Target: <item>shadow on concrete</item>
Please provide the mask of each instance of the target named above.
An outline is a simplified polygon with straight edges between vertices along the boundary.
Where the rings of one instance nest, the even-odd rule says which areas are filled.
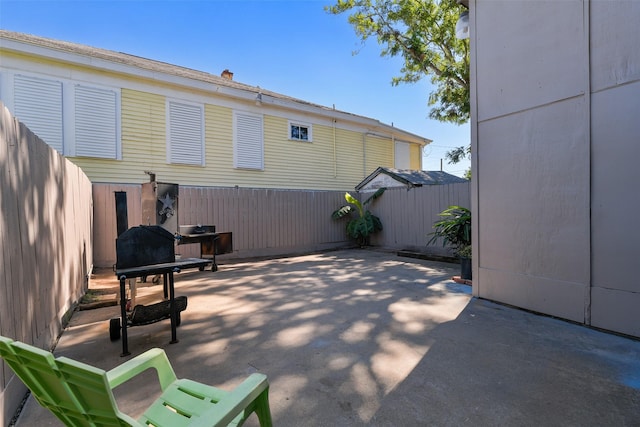
[[[180,342],[169,346],[169,321],[129,329],[129,348],[133,356],[153,347],[164,347],[178,375],[222,387],[232,387],[253,371],[267,374],[271,384],[271,405],[276,426],[429,425],[631,425],[639,420],[640,396],[634,382],[640,380],[640,343],[627,339],[471,298],[469,287],[450,281],[458,266],[368,250],[349,250],[288,258],[221,265],[219,272],[182,272],[176,278],[177,295],[187,295],[190,301],[177,334]],[[117,306],[75,313],[55,352],[108,370],[121,363],[121,341],[109,342],[108,319],[117,316]],[[135,416],[155,397],[156,382],[151,374],[118,388],[116,395],[121,410]],[[30,400],[18,425],[57,425],[56,420]],[[257,425],[253,418],[246,425]]]
[[[563,321],[534,314],[474,298],[454,321],[441,324],[429,333],[433,344],[411,373],[382,402],[380,408],[369,424],[382,426],[401,425],[428,425],[451,426],[469,425],[498,426],[623,426],[640,425],[640,342],[590,329]]]

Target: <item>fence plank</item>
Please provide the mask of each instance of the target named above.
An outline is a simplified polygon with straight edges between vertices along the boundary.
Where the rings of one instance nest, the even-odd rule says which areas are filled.
[[[440,219],[438,214],[449,206],[455,204],[470,208],[470,183],[458,183],[454,184],[426,186],[414,188],[408,191],[403,188],[392,188],[387,190],[384,195],[370,204],[370,210],[381,219],[384,229],[371,240],[374,245],[392,249],[406,249],[441,255],[449,254],[448,250],[437,245],[426,246],[434,222]]]

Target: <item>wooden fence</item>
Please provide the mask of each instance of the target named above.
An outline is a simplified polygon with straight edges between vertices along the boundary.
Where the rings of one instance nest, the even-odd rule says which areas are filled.
[[[344,229],[345,222],[332,220],[331,213],[344,204],[344,192],[206,187],[191,187],[181,186],[179,190],[178,224],[215,224],[218,231],[229,231],[233,233],[233,253],[222,258],[241,258],[302,253],[348,246],[353,244],[347,237]],[[429,186],[411,189],[390,189],[370,206],[372,212],[380,217],[385,229],[370,242],[374,245],[386,248],[419,250],[440,255],[448,253],[442,247],[426,247],[427,236],[441,211],[452,204],[470,207],[470,183]],[[115,248],[116,228],[114,191],[127,191],[128,219],[129,227],[141,224],[141,185],[94,184],[93,189],[95,203],[94,262],[97,267],[111,267],[115,262]],[[177,246],[177,250],[183,257],[199,255],[196,245]]]
[[[438,214],[451,205],[456,205],[470,208],[471,187],[469,182],[444,185],[433,185],[420,187],[409,190],[398,188],[387,189],[382,196],[371,203],[370,210],[381,219],[384,229],[370,240],[373,245],[387,248],[412,250],[437,255],[451,255],[450,251],[439,244],[427,247],[426,243],[431,238],[427,235],[433,231],[433,223],[441,219]]]
[[[86,290],[88,274],[93,257],[92,248],[92,190],[90,181],[79,168],[58,154],[13,117],[4,106],[0,104],[0,236],[2,246],[0,254],[0,335],[50,349],[61,332],[64,317]],[[7,425],[27,389],[4,363],[0,363],[0,425]]]
[[[344,193],[335,191],[314,191],[180,186],[178,204],[178,224],[214,224],[217,231],[233,233],[233,253],[224,257],[231,258],[241,258],[302,253],[346,246],[350,244],[344,232],[344,224],[331,220],[330,213],[344,202]],[[141,185],[94,184],[93,189],[95,203],[94,264],[98,267],[112,267],[115,262],[115,240],[117,235],[114,191],[127,191],[128,226],[138,225],[142,222],[141,205]],[[177,246],[177,252],[184,257],[199,256],[198,245]]]

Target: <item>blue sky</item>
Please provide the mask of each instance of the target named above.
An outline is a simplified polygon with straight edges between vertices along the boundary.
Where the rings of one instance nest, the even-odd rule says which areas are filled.
[[[427,97],[432,88],[428,79],[409,85],[391,86],[391,79],[400,74],[401,58],[380,57],[380,47],[374,39],[362,45],[344,15],[337,16],[326,13],[323,7],[332,4],[332,0],[262,1],[180,0],[164,1],[148,0],[126,1],[110,0],[68,1],[46,0],[0,0],[0,28],[123,52],[216,74],[227,68],[234,73],[234,80],[281,93],[308,101],[376,119],[433,140],[424,150],[423,169],[440,170],[440,160],[450,148],[469,144],[469,125],[457,126],[428,119]],[[445,171],[461,176],[469,166],[468,160],[451,166],[445,160],[442,165]]]

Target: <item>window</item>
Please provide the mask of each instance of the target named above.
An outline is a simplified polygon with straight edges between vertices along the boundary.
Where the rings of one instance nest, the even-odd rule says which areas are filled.
[[[64,153],[63,110],[62,105],[63,97],[63,87],[62,82],[15,74],[13,92],[14,92],[13,109],[16,117],[44,141],[63,155]]]
[[[202,106],[175,101],[167,101],[167,124],[168,128],[167,133],[167,149],[168,163],[173,163],[204,166],[204,112]]]
[[[398,169],[410,169],[410,144],[401,142],[395,142],[395,163],[394,167]]]
[[[312,128],[310,124],[305,123],[295,122],[289,121],[289,139],[298,141],[311,142],[312,140]]]
[[[244,112],[234,112],[233,118],[234,136],[234,167],[239,168],[262,170],[264,169],[263,142],[263,119],[262,115],[252,114]]]
[[[88,157],[118,159],[118,129],[117,93],[112,90],[76,85],[75,90],[75,155]]]
[[[11,90],[3,91],[3,100],[18,119],[28,127],[46,143],[63,155],[115,159],[120,159],[120,90],[76,84],[72,82],[27,75],[16,74],[7,76],[6,83]]]

